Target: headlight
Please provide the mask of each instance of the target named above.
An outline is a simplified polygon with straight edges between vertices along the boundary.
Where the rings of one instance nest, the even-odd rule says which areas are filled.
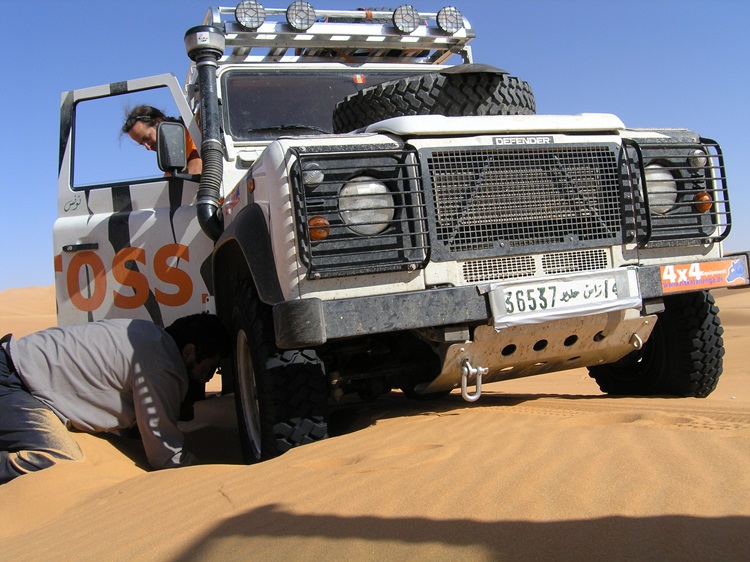
[[[673,209],[677,200],[677,183],[671,173],[661,165],[657,164],[649,164],[645,169],[645,180],[649,203],[650,208],[653,213],[664,214]]]
[[[339,195],[339,210],[343,221],[350,229],[358,234],[367,235],[377,235],[386,230],[394,217],[394,200],[385,184],[375,178],[367,176],[359,176],[345,184]]]

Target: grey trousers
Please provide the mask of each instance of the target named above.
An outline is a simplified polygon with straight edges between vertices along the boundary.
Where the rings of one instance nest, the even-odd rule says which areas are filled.
[[[83,455],[76,441],[53,411],[29,393],[13,369],[3,348],[0,346],[0,484],[7,482],[18,476],[46,468],[62,460],[81,460]]]

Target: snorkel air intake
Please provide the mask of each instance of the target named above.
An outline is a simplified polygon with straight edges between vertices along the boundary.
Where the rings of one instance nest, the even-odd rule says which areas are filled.
[[[223,172],[223,148],[221,140],[221,125],[218,107],[218,96],[216,86],[217,61],[224,54],[225,40],[223,32],[218,28],[210,26],[197,26],[188,30],[185,35],[185,43],[187,54],[196,64],[198,75],[198,87],[201,100],[200,107],[200,123],[202,132],[201,155],[203,166],[197,197],[197,217],[202,230],[215,242],[223,232],[223,222],[219,211],[220,189]]]

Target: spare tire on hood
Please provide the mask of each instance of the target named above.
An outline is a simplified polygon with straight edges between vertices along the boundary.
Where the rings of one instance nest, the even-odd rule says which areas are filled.
[[[393,117],[417,115],[472,116],[495,115],[534,115],[536,110],[534,95],[528,83],[501,70],[488,65],[476,64],[463,64],[436,72],[411,76],[371,86],[347,97],[336,105],[333,116],[333,130],[338,133],[353,131],[379,121]]]

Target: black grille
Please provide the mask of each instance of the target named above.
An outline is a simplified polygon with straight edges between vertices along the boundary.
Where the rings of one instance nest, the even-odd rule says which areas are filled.
[[[427,241],[423,196],[414,153],[400,150],[377,151],[364,153],[349,151],[340,153],[322,152],[300,152],[291,170],[291,177],[295,201],[298,238],[303,262],[308,268],[308,276],[312,279],[402,270],[412,270],[423,266],[427,258]],[[393,217],[383,232],[372,233],[375,224],[361,221],[353,225],[350,216],[339,206],[343,200],[360,211],[375,209]],[[344,190],[344,186],[362,185],[376,181],[386,186],[388,197],[373,196],[371,192],[356,195]],[[328,234],[321,239],[315,240],[317,232]]]
[[[604,143],[600,145],[558,145],[551,147],[439,150],[425,150],[420,153],[427,168],[430,194],[428,201],[434,211],[436,222],[431,227],[434,260],[448,260],[504,254],[521,254],[541,250],[578,248],[589,246],[603,246],[622,243],[622,202],[621,185],[627,181],[620,159],[621,153],[617,145]]]

